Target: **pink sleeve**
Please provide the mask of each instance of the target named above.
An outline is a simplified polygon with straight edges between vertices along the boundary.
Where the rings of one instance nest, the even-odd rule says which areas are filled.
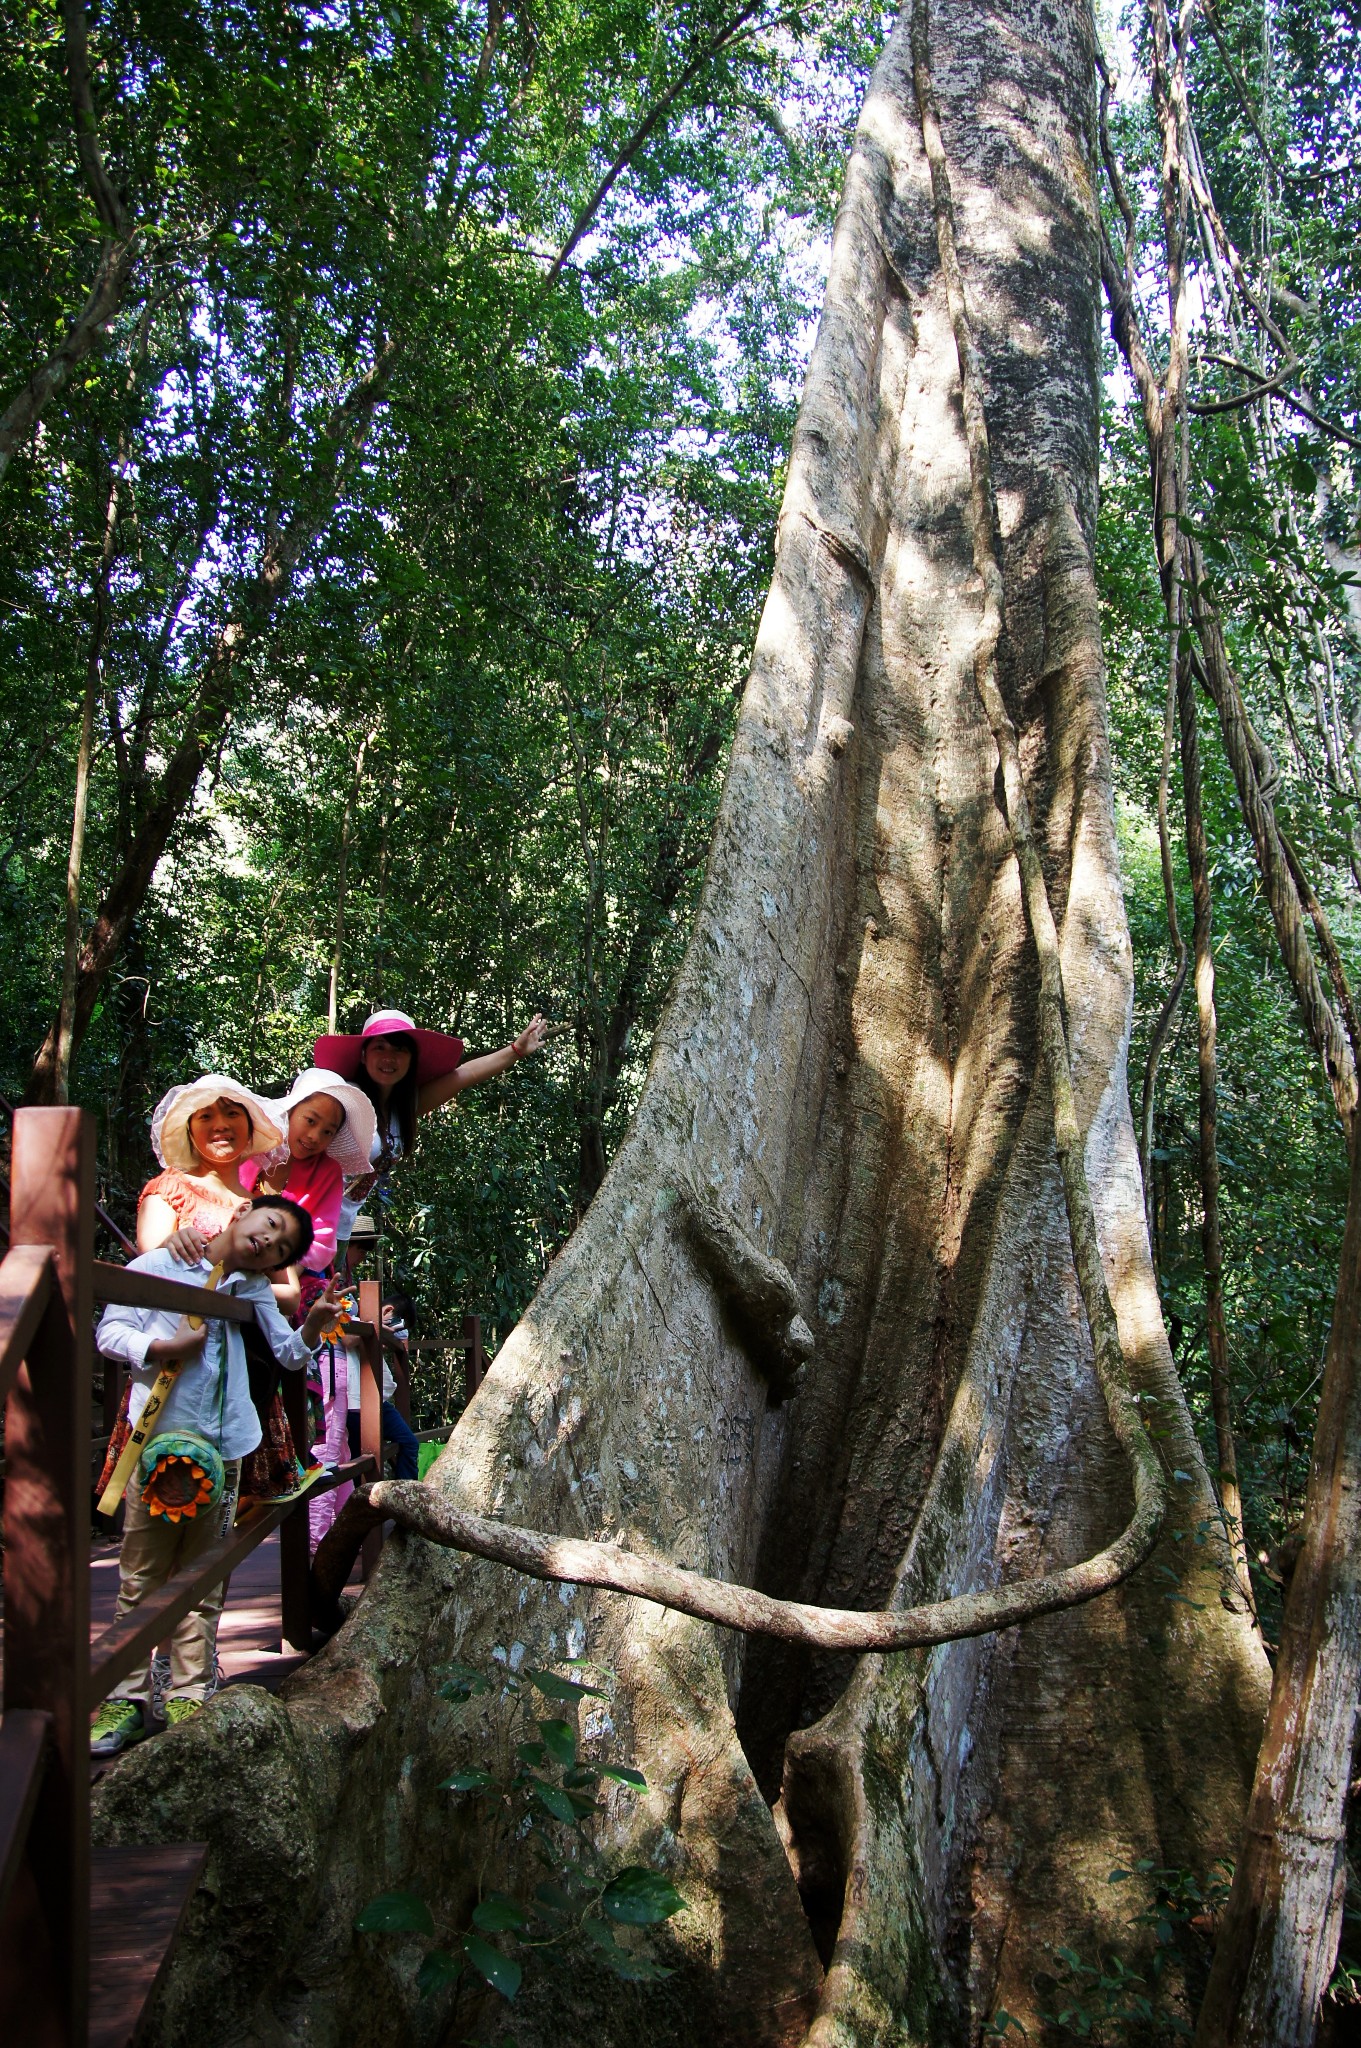
[[[242,1184],[248,1192],[253,1192],[261,1170],[261,1156],[255,1154],[238,1162],[238,1174]]]
[[[285,1192],[302,1202],[312,1217],[314,1228],[313,1243],[302,1262],[305,1270],[320,1271],[333,1260],[336,1250],[337,1228],[343,1194],[344,1178],[341,1167],[327,1154],[314,1162],[305,1187],[294,1193],[294,1181],[297,1169],[291,1174]]]

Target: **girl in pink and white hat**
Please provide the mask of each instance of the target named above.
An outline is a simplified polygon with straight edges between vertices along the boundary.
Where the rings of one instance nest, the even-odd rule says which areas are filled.
[[[377,1117],[369,1172],[347,1182],[337,1232],[340,1245],[346,1243],[356,1215],[374,1186],[386,1179],[397,1160],[415,1151],[418,1120],[441,1107],[462,1090],[500,1074],[542,1047],[547,1031],[546,1020],[538,1013],[509,1044],[491,1053],[465,1061],[463,1041],[456,1036],[418,1027],[407,1013],[390,1009],[373,1012],[359,1033],[322,1035],[314,1043],[314,1063],[358,1084],[373,1104]]]
[[[307,1209],[313,1220],[315,1238],[303,1265],[312,1272],[323,1272],[335,1257],[337,1225],[342,1205],[344,1180],[368,1171],[375,1133],[375,1112],[365,1091],[332,1071],[313,1067],[298,1075],[287,1095],[269,1104],[286,1135],[282,1146],[243,1167],[242,1178],[254,1191],[284,1193]]]

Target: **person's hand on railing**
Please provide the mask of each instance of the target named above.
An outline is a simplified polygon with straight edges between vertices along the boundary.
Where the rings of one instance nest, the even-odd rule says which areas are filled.
[[[209,1238],[202,1232],[187,1225],[176,1230],[165,1242],[164,1246],[180,1264],[195,1265],[203,1258]]]
[[[170,1337],[153,1340],[148,1346],[145,1356],[148,1364],[182,1366],[201,1352],[209,1333],[206,1322],[197,1329],[191,1328],[188,1317],[182,1317],[176,1330]]]
[[[383,1348],[391,1355],[397,1358],[405,1371],[409,1348],[409,1336],[404,1323],[397,1316],[395,1305],[391,1302],[385,1302],[382,1307],[382,1321],[380,1333]]]
[[[314,1351],[326,1332],[333,1330],[344,1319],[339,1316],[344,1289],[340,1276],[332,1275],[325,1288],[315,1301],[301,1327],[302,1340]]]

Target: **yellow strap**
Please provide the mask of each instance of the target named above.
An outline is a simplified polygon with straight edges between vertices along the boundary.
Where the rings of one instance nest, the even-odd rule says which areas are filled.
[[[222,1262],[218,1262],[212,1269],[208,1278],[203,1284],[206,1290],[216,1290],[223,1276],[224,1268]],[[201,1316],[190,1314],[187,1318],[188,1324],[191,1330],[197,1330],[203,1326],[205,1318]]]
[[[133,1428],[98,1505],[98,1512],[109,1517],[115,1512],[125,1492],[137,1462],[152,1431],[151,1426],[165,1405],[177,1374],[185,1361],[178,1360],[166,1365],[157,1376],[137,1424]],[[215,1290],[223,1274],[223,1265],[217,1263],[204,1285]],[[191,1315],[187,1319],[190,1328],[197,1330],[203,1326],[204,1317]]]

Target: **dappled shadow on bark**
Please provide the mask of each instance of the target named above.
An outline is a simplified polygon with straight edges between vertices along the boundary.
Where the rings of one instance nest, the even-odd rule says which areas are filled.
[[[1008,599],[1001,663],[1061,934],[1076,1087],[1110,1283],[1135,1382],[1151,1399],[1180,1490],[1172,1543],[1156,1567],[1107,1600],[1008,1637],[847,1664],[729,1638],[639,1601],[525,1582],[408,1539],[394,1540],[356,1615],[278,1704],[231,1697],[113,1771],[99,1792],[102,1834],[211,1842],[210,1876],[164,1998],[158,2040],[188,2043],[207,2000],[241,2039],[429,2043],[468,2016],[414,1996],[413,1971],[352,1930],[355,1910],[380,1889],[411,1883],[455,1926],[479,1882],[516,1883],[525,1852],[488,1844],[438,1783],[492,1740],[495,1702],[455,1713],[437,1695],[441,1663],[598,1657],[618,1675],[610,1712],[586,1717],[589,1742],[647,1772],[646,1797],[611,1797],[599,1830],[608,1851],[666,1867],[691,1901],[665,1936],[677,1974],[656,1996],[580,1975],[561,1996],[527,1992],[514,2031],[527,2048],[809,2041],[816,2046],[974,2035],[998,2001],[1038,2027],[1035,1974],[1048,1942],[1106,1942],[1129,1916],[1107,1872],[1140,1856],[1202,1869],[1232,1839],[1262,1700],[1262,1670],[1221,1549],[1193,1540],[1214,1509],[1158,1322],[1123,1076],[1131,970],[1118,881],[1090,551],[1096,475],[1095,253],[1087,161],[1089,22],[1020,0],[936,8],[937,79],[988,398]],[[699,915],[634,1124],[591,1209],[460,1425],[434,1480],[468,1510],[566,1534],[602,1535],[774,1593],[859,1607],[934,1598],[1081,1558],[1121,1524],[1129,1495],[1098,1400],[1075,1286],[1047,1101],[1035,1082],[1035,972],[971,661],[977,624],[956,374],[901,26],[876,74],[847,181],[824,319],[793,448],[775,579],[757,645]],[[694,1189],[795,1278],[818,1349],[791,1401],[774,1397],[683,1222]]]

